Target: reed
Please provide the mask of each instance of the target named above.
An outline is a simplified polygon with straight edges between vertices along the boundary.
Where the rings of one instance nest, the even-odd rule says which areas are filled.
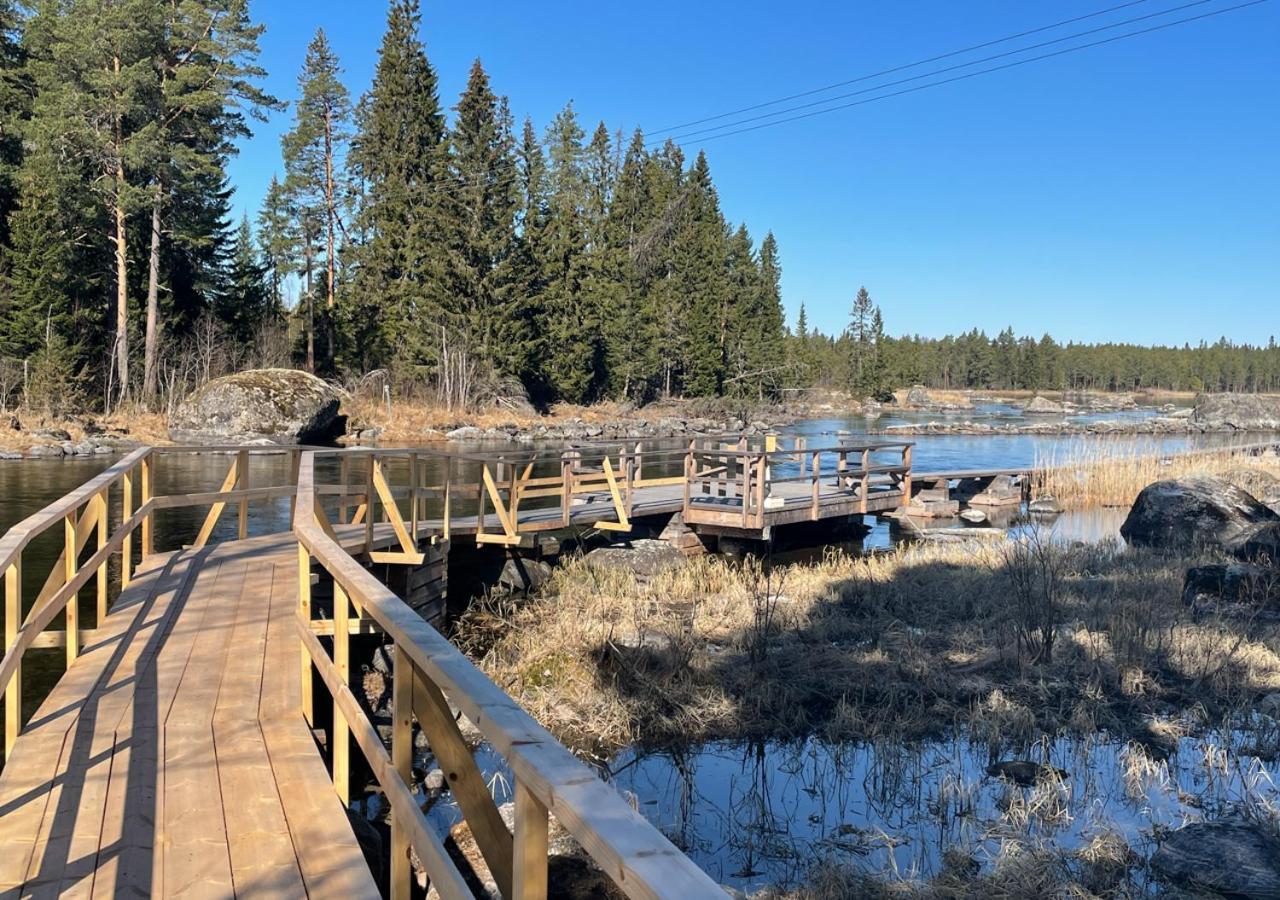
[[[1273,454],[1254,456],[1226,447],[1209,450],[1172,454],[1162,453],[1155,444],[1133,443],[1117,444],[1112,437],[1091,436],[1037,459],[1033,479],[1033,491],[1036,496],[1052,496],[1066,508],[1129,507],[1144,487],[1156,481],[1193,476],[1223,476],[1250,492],[1262,492],[1280,482],[1280,458]]]

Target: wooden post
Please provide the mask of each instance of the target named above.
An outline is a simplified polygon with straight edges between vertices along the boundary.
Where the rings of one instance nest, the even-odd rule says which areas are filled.
[[[517,900],[546,900],[548,876],[548,810],[541,802],[521,781],[517,781],[515,788],[515,817],[513,880],[513,897]]]
[[[380,468],[380,463],[375,454],[370,454],[368,458],[365,498],[365,553],[373,550],[374,536],[375,470]]]
[[[290,527],[292,527],[296,511],[296,505],[297,501],[296,490],[298,483],[302,450],[295,448],[290,450],[290,467],[291,471],[289,484],[296,489],[290,498]],[[317,504],[321,501],[317,500]]]
[[[153,452],[141,461],[141,504],[144,506],[152,500],[155,456]],[[144,516],[141,526],[141,545],[140,552],[143,562],[154,553],[153,533],[154,511],[150,511]]]
[[[682,515],[687,516],[690,508],[691,488],[691,482],[695,471],[694,452],[694,445],[691,441],[689,448],[684,457],[684,477],[682,511]]]
[[[902,456],[902,463],[906,470],[903,481],[903,506],[910,504],[912,490],[912,455],[913,445],[908,444],[903,447]]]
[[[7,654],[16,642],[23,616],[22,603],[22,577],[21,552],[5,572],[5,649]],[[22,678],[21,662],[18,663],[4,692],[5,704],[5,729],[4,756],[7,761],[21,730]]]
[[[741,493],[742,513],[742,524],[745,529],[748,525],[751,503],[751,499],[753,495],[752,484],[753,466],[750,459],[743,455],[738,458],[740,469],[740,483],[739,488]]]
[[[412,785],[413,736],[412,732],[413,664],[407,653],[397,644],[393,652],[392,725],[391,756],[396,772],[406,785]],[[411,873],[409,851],[409,830],[399,816],[393,813],[391,824],[391,853],[390,891],[393,900],[409,900]]]
[[[451,527],[452,485],[451,481],[452,459],[446,456],[445,463],[443,509],[443,539],[447,541],[451,540]]]
[[[805,456],[803,452],[807,445],[805,438],[797,436],[794,440],[794,446],[799,466],[799,476],[803,477],[805,473]]]
[[[350,782],[350,728],[336,696],[333,703],[333,728],[332,771],[334,787],[343,805],[347,806],[351,803]],[[350,685],[350,653],[349,616],[350,604],[348,596],[341,584],[334,578],[334,621],[333,656],[335,668],[344,685]]]
[[[299,540],[298,545],[298,583],[299,613],[303,622],[308,624],[311,620],[311,557],[307,548]],[[312,678],[313,667],[309,653],[305,644],[300,644],[301,664],[301,709],[305,720],[310,726],[314,721]]]
[[[769,469],[767,455],[762,454],[757,461],[757,523],[758,527],[764,529],[765,515],[765,501],[768,491]]]
[[[122,589],[130,583],[132,574],[133,546],[133,534],[132,530],[125,535],[122,547],[121,576],[121,585]],[[123,493],[122,508],[122,522],[126,522],[133,516],[133,473],[131,469],[124,473],[122,484]]]
[[[811,512],[811,520],[816,521],[820,518],[820,474],[821,470],[820,451],[815,451],[811,453],[812,483]]]
[[[241,490],[249,490],[249,454],[247,450],[243,449],[238,452],[237,459],[237,487]],[[238,539],[243,540],[247,539],[248,525],[248,506],[249,502],[247,498],[242,498],[239,503],[238,518]]]
[[[862,473],[860,490],[861,494],[860,510],[864,515],[868,510],[868,502],[870,483],[870,452],[869,448],[864,448],[862,452]]]
[[[419,461],[417,453],[409,453],[409,488],[410,516],[410,534],[416,547],[418,540],[419,502]]]
[[[70,583],[76,575],[78,563],[77,542],[76,535],[77,527],[77,513],[73,510],[64,517],[64,538],[65,542],[64,559],[64,583]],[[79,619],[78,596],[74,593],[69,599],[65,608],[65,616],[66,662],[68,667],[75,661],[79,652]]]
[[[573,490],[573,471],[571,459],[572,451],[566,451],[561,454],[561,474],[562,484],[561,488],[562,518],[563,527],[569,527],[571,520],[571,514]]]
[[[337,523],[344,524],[347,522],[349,509],[345,493],[348,484],[350,464],[348,456],[342,455],[339,460],[339,485],[344,493],[339,494],[338,515]]]
[[[101,628],[108,612],[108,568],[105,560],[98,568],[96,573],[97,589],[97,614],[96,627]],[[106,545],[108,541],[108,533],[109,485],[95,498],[99,513],[96,531],[97,540],[96,545],[100,552]]]

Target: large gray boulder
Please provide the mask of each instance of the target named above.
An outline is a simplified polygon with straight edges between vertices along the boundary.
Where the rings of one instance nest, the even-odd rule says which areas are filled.
[[[635,574],[642,582],[666,570],[681,567],[687,563],[686,557],[673,545],[662,540],[636,539],[627,542],[605,546],[590,551],[585,557],[587,564],[595,568],[621,570]]]
[[[1065,412],[1065,407],[1061,404],[1050,400],[1040,395],[1037,395],[1026,403],[1023,409],[1024,414],[1035,415],[1059,415]]]
[[[214,379],[188,397],[180,406],[170,421],[170,436],[177,441],[199,443],[220,442],[235,443],[265,439],[284,444],[324,442],[339,436],[345,431],[346,418],[338,413],[344,393],[307,372],[285,369],[263,369],[242,372]]]
[[[1152,856],[1151,866],[1161,880],[1179,887],[1244,900],[1280,900],[1280,843],[1257,827],[1242,823],[1220,822],[1216,823],[1193,823],[1170,833]]]
[[[1199,397],[1191,415],[1191,423],[1208,431],[1230,431],[1273,432],[1280,431],[1280,396],[1247,394],[1212,394]]]
[[[1225,479],[1210,477],[1194,477],[1155,482],[1142,490],[1121,527],[1121,534],[1130,545],[1182,551],[1217,549],[1232,552],[1261,525],[1280,520],[1280,516],[1248,493]]]

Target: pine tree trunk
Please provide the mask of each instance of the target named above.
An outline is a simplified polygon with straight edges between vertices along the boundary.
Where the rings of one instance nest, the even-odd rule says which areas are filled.
[[[334,315],[336,279],[335,264],[335,229],[336,215],[332,126],[331,116],[325,116],[325,187],[327,222],[326,246],[327,264],[327,311],[326,320],[328,363],[331,367],[334,362]]]
[[[306,363],[307,371],[314,374],[315,370],[315,328],[313,278],[312,241],[310,234],[304,234],[306,245],[304,253],[305,283],[305,289],[307,300],[307,330]]]
[[[115,347],[117,376],[119,380],[118,396],[123,399],[128,395],[129,383],[128,308],[127,231],[126,211],[123,203],[126,185],[123,158],[122,123],[118,114],[115,120],[116,155],[114,172],[116,188],[113,206],[115,230],[115,247],[117,278],[116,336]],[[120,63],[117,57],[113,63],[118,77],[120,69]]]
[[[158,380],[156,362],[158,327],[158,299],[160,252],[162,185],[157,182],[152,209],[148,283],[144,348],[144,379],[143,394],[145,402],[149,405],[153,404],[156,397]]]

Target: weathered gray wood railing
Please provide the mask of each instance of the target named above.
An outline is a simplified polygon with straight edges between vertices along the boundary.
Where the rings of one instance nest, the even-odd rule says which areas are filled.
[[[714,897],[724,893],[682,853],[483,674],[468,659],[341,547],[323,500],[335,496],[340,507],[353,500],[345,484],[321,485],[316,478],[317,453],[307,452],[301,462],[294,529],[298,540],[298,619],[305,712],[308,716],[313,669],[327,688],[333,702],[333,781],[344,803],[351,800],[349,744],[352,738],[368,763],[391,806],[392,896],[409,897],[411,847],[441,897],[471,897],[463,876],[428,823],[410,788],[414,718],[425,733],[492,875],[504,896],[525,899],[547,896],[548,814],[554,815],[628,897]],[[371,625],[393,644],[392,733],[389,752],[351,688],[350,632]],[[505,826],[449,706],[458,708],[508,764],[515,778],[515,833]],[[333,579],[333,637],[331,653],[315,634],[312,575]],[[368,500],[381,495],[384,513],[399,520],[393,530],[407,532],[401,510],[379,471],[385,455],[370,455]],[[375,552],[372,525],[375,513],[371,504],[358,514],[368,526],[363,552]],[[415,519],[418,488],[411,489]],[[339,458],[357,455],[338,451]]]

